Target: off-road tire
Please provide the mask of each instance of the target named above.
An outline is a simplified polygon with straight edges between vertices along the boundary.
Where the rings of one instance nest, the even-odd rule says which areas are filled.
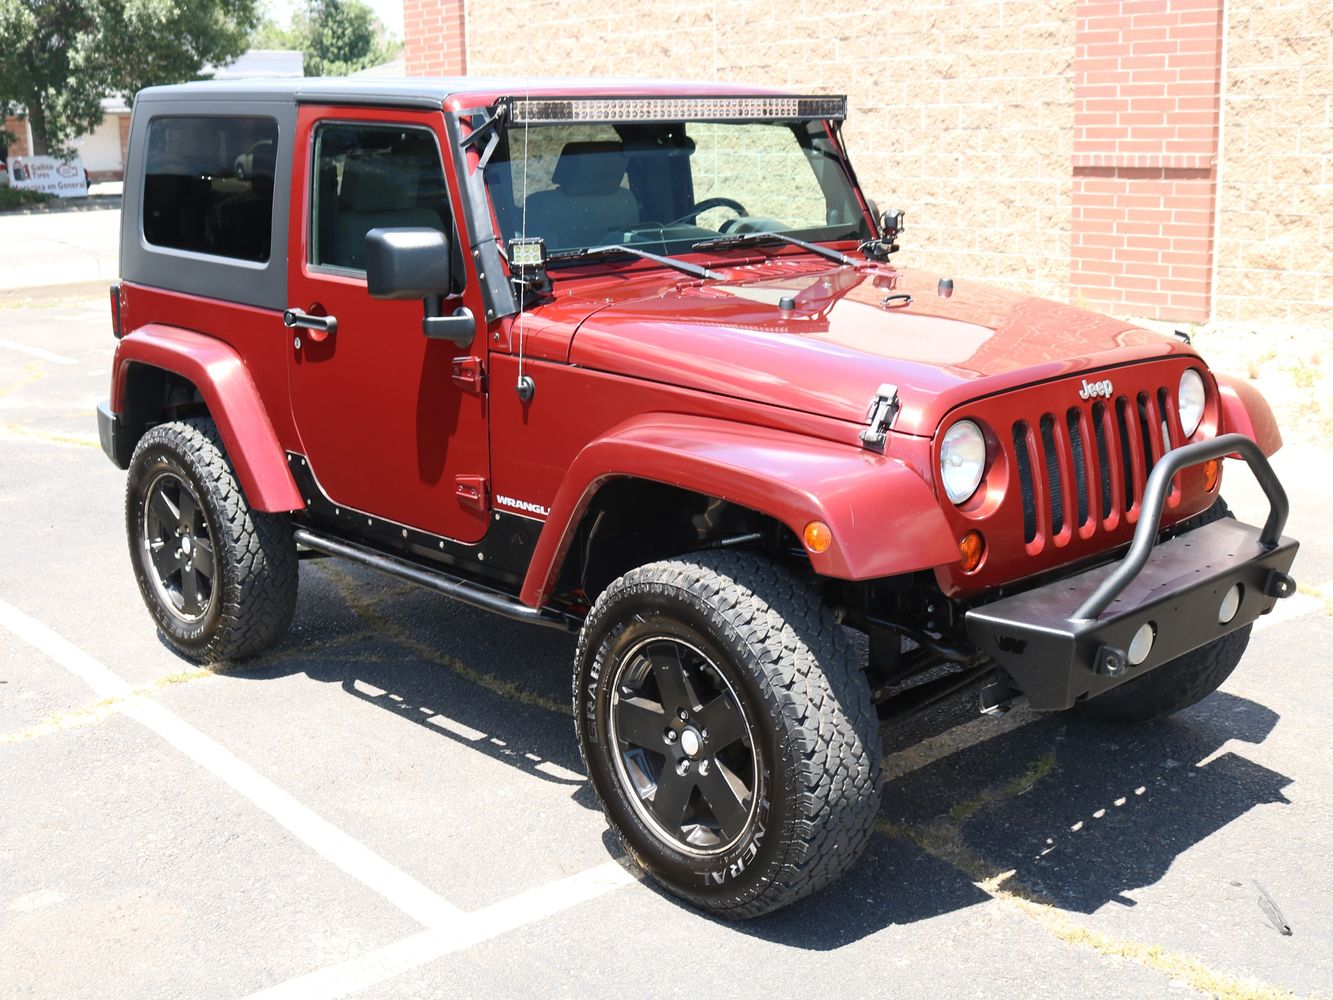
[[[631,858],[667,891],[728,920],[757,917],[794,902],[835,881],[851,867],[869,842],[880,801],[880,746],[878,722],[867,679],[845,633],[811,587],[784,570],[746,553],[709,552],[645,565],[618,578],[599,596],[583,626],[576,655],[573,704],[581,753],[608,820]],[[708,654],[730,682],[752,724],[757,806],[741,839],[724,854],[704,860],[681,852],[653,832],[636,811],[617,772],[608,730],[612,682],[618,662],[653,635],[680,637]]]
[[[196,418],[157,425],[142,436],[133,453],[127,476],[126,521],[131,558],[139,588],[164,640],[184,658],[201,663],[237,660],[258,654],[283,637],[294,614],[298,583],[298,559],[288,516],[253,511],[244,496],[212,420]],[[211,530],[215,570],[213,596],[202,619],[186,624],[165,606],[149,574],[155,572],[142,543],[145,504],[150,483],[163,472],[176,477],[189,487]]]
[[[1243,657],[1253,626],[1247,625],[1151,670],[1145,674],[1075,706],[1082,715],[1106,721],[1127,724],[1137,724],[1155,721],[1194,705],[1215,691],[1232,673]],[[1233,515],[1221,498],[1209,510],[1198,516],[1195,528]]]

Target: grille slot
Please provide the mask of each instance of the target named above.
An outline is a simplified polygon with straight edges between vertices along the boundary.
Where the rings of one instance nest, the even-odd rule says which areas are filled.
[[[1111,518],[1113,501],[1110,457],[1110,453],[1107,440],[1106,421],[1106,406],[1098,401],[1092,408],[1093,422],[1100,476],[1100,489],[1103,521]]]
[[[1030,543],[1036,539],[1036,509],[1033,488],[1032,463],[1028,445],[1028,425],[1024,420],[1013,424],[1013,439],[1015,456],[1022,498],[1024,523],[1024,541]]]
[[[1148,393],[1140,392],[1137,399],[1138,419],[1142,442],[1145,468],[1145,480],[1155,464],[1155,456],[1158,452],[1154,447],[1154,439],[1160,432],[1160,428],[1155,426],[1156,422],[1150,410]]]
[[[1064,529],[1064,496],[1059,463],[1054,436],[1054,418],[1049,414],[1042,416],[1039,427],[1043,446],[1048,493],[1048,501],[1053,535],[1059,535]]]
[[[1089,522],[1089,504],[1087,467],[1082,430],[1081,411],[1076,408],[1070,408],[1067,412],[1067,425],[1073,460],[1073,472],[1076,490],[1078,526],[1083,527]]]
[[[1133,457],[1131,453],[1132,448],[1128,417],[1128,400],[1122,396],[1116,400],[1115,411],[1123,479],[1123,496],[1124,510],[1128,511],[1133,507],[1136,494]]]

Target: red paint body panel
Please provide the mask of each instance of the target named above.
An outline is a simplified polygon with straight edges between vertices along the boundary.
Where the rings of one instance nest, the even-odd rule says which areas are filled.
[[[452,382],[452,362],[456,356],[485,355],[486,326],[480,323],[473,346],[461,348],[449,341],[427,339],[422,332],[422,302],[371,299],[364,278],[308,266],[312,131],[320,121],[409,124],[432,131],[441,149],[447,141],[440,113],[338,108],[304,105],[299,109],[289,239],[288,304],[310,313],[336,316],[339,328],[321,340],[302,332],[302,348],[294,350],[292,334],[286,336],[292,418],[298,430],[300,446],[321,486],[335,504],[471,544],[485,535],[488,513],[457,493],[457,476],[475,482],[489,477],[487,398]],[[465,294],[445,302],[445,314],[464,304],[477,316],[486,315],[469,259]],[[446,168],[454,214],[458,215],[457,190]]]
[[[287,403],[286,351],[291,340],[278,312],[122,282],[122,326],[127,332],[148,324],[159,324],[199,333],[228,345],[245,361],[248,373],[263,402],[269,421],[284,449],[296,447],[296,438]]]
[[[871,579],[931,566],[951,558],[957,551],[929,488],[906,464],[882,455],[780,431],[694,415],[651,412],[631,418],[585,446],[568,467],[551,507],[550,517],[538,543],[520,598],[535,606],[546,599],[577,524],[597,490],[611,478],[632,477],[681,486],[775,516],[800,539],[804,526],[814,519],[828,524],[834,540],[828,551],[810,556],[813,568],[822,575],[845,579]]]
[[[1187,345],[1081,309],[961,281],[950,298],[938,297],[936,276],[872,264],[840,268],[807,256],[781,255],[767,261],[726,268],[727,254],[714,254],[710,261],[731,280],[701,283],[669,272],[628,268],[618,275],[589,280],[570,290],[557,281],[557,311],[574,323],[579,302],[602,300],[578,326],[568,360],[577,365],[859,422],[880,383],[896,384],[902,404],[895,431],[932,436],[943,414],[968,400],[1051,379],[1149,359],[1194,355]],[[886,307],[882,300],[890,293],[909,293],[913,300],[906,307]],[[785,295],[794,297],[796,308],[782,311],[777,303]]]
[[[220,339],[153,322],[137,329],[119,340],[113,366],[112,412],[122,412],[127,373],[133,364],[140,363],[173,372],[187,378],[199,390],[215,422],[249,503],[257,510],[275,512],[299,509],[305,506],[289,471],[281,443],[267,417],[267,407],[239,354]]]
[[[1256,387],[1240,379],[1220,374],[1216,376],[1222,407],[1222,433],[1241,433],[1256,441],[1265,455],[1269,457],[1282,447],[1283,441],[1276,419],[1269,404]]]

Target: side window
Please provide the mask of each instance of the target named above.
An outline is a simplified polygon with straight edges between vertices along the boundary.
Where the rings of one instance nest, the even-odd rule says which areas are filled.
[[[381,227],[428,227],[451,233],[449,203],[438,147],[433,133],[424,128],[395,126],[332,123],[319,126],[315,134],[310,245],[310,264],[363,272],[365,235],[369,230]]]
[[[142,213],[143,236],[151,245],[263,263],[270,257],[273,194],[278,132],[276,121],[266,118],[161,117],[149,122]]]

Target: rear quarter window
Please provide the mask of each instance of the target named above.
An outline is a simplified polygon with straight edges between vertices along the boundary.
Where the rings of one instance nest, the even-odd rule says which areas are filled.
[[[266,262],[270,255],[275,164],[278,145],[278,126],[274,119],[202,116],[154,118],[148,129],[142,209],[143,239],[154,246],[254,262]]]

